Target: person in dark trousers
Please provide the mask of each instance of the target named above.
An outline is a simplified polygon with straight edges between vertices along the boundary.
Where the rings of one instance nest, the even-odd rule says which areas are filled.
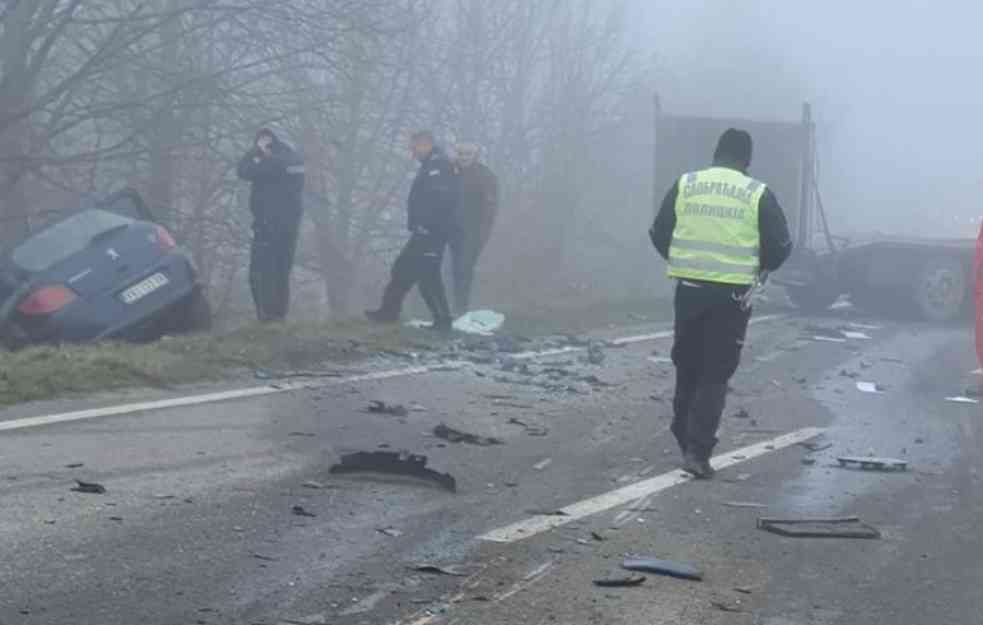
[[[746,175],[752,156],[752,138],[746,131],[729,129],[720,137],[711,167],[683,175],[667,193],[648,235],[661,256],[668,261],[668,275],[677,280],[674,304],[676,332],[671,356],[677,372],[672,430],[683,454],[683,469],[697,478],[711,478],[714,471],[709,461],[717,441],[716,434],[725,405],[728,382],[738,367],[750,314],[750,291],[762,278],[762,274],[778,269],[791,253],[791,242],[785,216],[775,196],[765,184]]]
[[[253,147],[243,156],[238,165],[238,177],[251,182],[250,207],[253,218],[253,236],[249,274],[249,280],[258,318],[261,322],[282,321],[288,314],[290,294],[290,279],[303,211],[302,197],[305,177],[303,159],[296,151],[277,137],[270,129],[264,128],[257,133]]]
[[[459,191],[455,228],[450,239],[450,244],[455,311],[458,316],[468,312],[475,269],[478,259],[489,239],[498,213],[499,199],[498,178],[486,165],[478,161],[479,147],[472,143],[461,143],[456,148]]]
[[[408,200],[408,226],[410,238],[397,258],[391,272],[391,278],[385,289],[380,309],[365,312],[370,321],[395,324],[399,319],[405,297],[417,283],[423,298],[433,318],[433,329],[447,333],[452,328],[452,319],[441,275],[443,255],[454,227],[454,212],[457,199],[457,182],[453,166],[440,148],[435,146],[433,135],[428,131],[420,131],[411,136],[411,149],[420,166],[412,185]]]

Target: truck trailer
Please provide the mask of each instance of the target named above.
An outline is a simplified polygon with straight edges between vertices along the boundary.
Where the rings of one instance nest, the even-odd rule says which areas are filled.
[[[973,300],[975,239],[942,239],[875,236],[850,238],[837,235],[823,204],[816,173],[816,129],[809,103],[803,104],[801,120],[791,122],[717,118],[672,114],[664,112],[657,97],[655,131],[655,195],[660,199],[681,174],[708,166],[717,140],[723,131],[731,127],[747,130],[754,139],[754,154],[749,174],[769,185],[784,208],[795,248],[788,262],[769,281],[782,286],[795,306],[807,313],[821,312],[846,295],[854,306],[875,314],[900,315],[936,322],[950,321],[971,313]]]

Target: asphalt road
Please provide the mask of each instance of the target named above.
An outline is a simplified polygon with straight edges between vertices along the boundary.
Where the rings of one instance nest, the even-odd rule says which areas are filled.
[[[586,351],[527,359],[506,372],[491,364],[372,380],[330,380],[315,389],[0,431],[0,625],[265,624],[729,623],[775,625],[978,623],[983,612],[981,543],[975,522],[981,516],[979,405],[944,401],[977,383],[969,328],[907,325],[853,317],[848,311],[824,319],[778,319],[755,325],[729,401],[717,461],[733,463],[709,483],[677,479],[677,453],[668,431],[672,376],[666,338],[605,348],[603,364],[586,363]],[[456,478],[455,494],[427,480],[366,474],[336,475],[329,468],[351,451],[399,451],[427,455],[429,467]],[[880,539],[789,538],[756,529],[758,516],[840,516],[857,515],[881,532]],[[627,552],[691,562],[705,574],[702,583],[651,576],[638,588],[599,588],[592,580],[616,576]],[[909,463],[907,471],[881,472],[839,467],[841,455],[894,457]],[[501,442],[485,446],[443,440],[432,433],[440,423]],[[0,423],[74,407],[62,403],[22,407],[0,414]],[[822,427],[815,453],[782,436]],[[373,399],[405,405],[408,414],[397,416],[366,412]],[[102,484],[105,494],[72,492],[76,479]],[[603,338],[654,332],[661,328],[641,327],[600,332]],[[845,329],[871,337],[829,341],[813,338]],[[520,522],[543,531],[494,533]],[[879,384],[880,394],[858,391],[857,381]],[[416,570],[421,564],[438,565],[452,575]],[[380,360],[375,370],[405,366]],[[847,326],[858,321],[878,328]]]

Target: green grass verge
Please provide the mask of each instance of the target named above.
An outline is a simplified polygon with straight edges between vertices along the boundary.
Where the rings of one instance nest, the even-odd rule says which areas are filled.
[[[95,344],[33,347],[14,352],[0,352],[0,406],[138,387],[170,388],[178,385],[227,379],[235,373],[259,368],[282,369],[299,369],[356,363],[375,351],[419,347],[421,343],[439,345],[440,339],[429,333],[395,326],[378,327],[357,320],[324,324],[302,323],[254,325],[226,334],[171,337],[149,344],[106,342]],[[671,307],[666,300],[639,300],[601,303],[581,307],[569,306],[521,312],[506,310],[506,333],[532,338],[560,332],[581,333],[594,328],[671,319]]]

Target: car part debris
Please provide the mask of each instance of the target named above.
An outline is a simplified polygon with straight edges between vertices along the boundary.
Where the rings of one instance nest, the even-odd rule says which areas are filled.
[[[390,537],[397,538],[402,536],[403,532],[394,528],[388,527],[386,528],[381,528],[377,529],[378,532]]]
[[[418,564],[410,565],[410,569],[418,572],[438,575],[442,575],[460,577],[468,575],[458,567],[454,566],[446,566],[427,563]]]
[[[874,393],[876,394],[883,393],[885,389],[881,386],[875,383],[863,381],[856,381],[856,388],[860,391],[866,393]]]
[[[604,542],[606,539],[602,534],[596,531],[592,531],[591,533],[591,537],[596,541],[600,542]]]
[[[735,587],[733,590],[739,593],[748,595],[753,594],[754,588],[746,586],[741,587]]]
[[[711,606],[718,610],[725,612],[732,613],[743,613],[744,611],[741,607],[734,605],[728,604],[721,601],[711,601]]]
[[[801,518],[793,519],[771,518],[760,518],[757,523],[758,528],[781,536],[799,538],[833,538],[856,539],[877,539],[881,537],[880,531],[873,527],[860,521],[859,517],[843,517],[841,518]]]
[[[808,466],[811,466],[816,464],[816,458],[806,457],[801,459],[801,464]]]
[[[740,419],[749,419],[751,416],[749,412],[744,408],[740,408],[733,416],[733,418]]]
[[[542,470],[549,466],[552,462],[552,458],[547,458],[533,465],[533,468],[538,471]]]
[[[952,397],[946,397],[945,401],[952,403],[977,404],[979,403],[979,400],[968,397],[962,396],[954,396]]]
[[[848,342],[846,338],[832,336],[820,335],[816,335],[811,338],[815,341],[821,342],[844,343]]]
[[[543,509],[531,509],[526,511],[526,513],[535,516],[556,516],[560,517],[569,516],[569,513],[559,509],[555,510]]]
[[[438,438],[454,443],[462,443],[480,446],[486,446],[501,445],[505,443],[501,440],[493,437],[486,437],[464,432],[451,427],[443,423],[434,427],[433,434]]]
[[[845,338],[855,340],[872,340],[872,337],[863,332],[853,331],[841,330],[841,332]]]
[[[289,433],[288,436],[293,437],[317,437],[316,433],[308,432],[295,431]]]
[[[627,570],[639,572],[648,572],[683,579],[698,581],[702,581],[703,577],[702,573],[692,565],[687,563],[681,563],[668,560],[646,557],[632,557],[624,560],[621,566]]]
[[[342,456],[341,462],[332,466],[329,472],[333,474],[343,474],[363,472],[372,472],[405,476],[428,480],[452,492],[456,492],[456,479],[448,473],[440,473],[426,467],[427,457],[422,455],[385,451],[374,451],[372,452],[356,452]]]
[[[641,575],[636,576],[616,577],[596,579],[593,580],[593,584],[599,587],[613,588],[616,587],[636,587],[642,584],[646,581],[646,577]]]
[[[76,479],[77,485],[71,489],[71,491],[88,494],[104,494],[108,491],[102,484],[91,482],[87,482]]]
[[[799,446],[803,447],[811,452],[817,452],[825,450],[833,447],[833,443],[829,442],[823,443],[806,441],[798,443]]]
[[[368,413],[381,414],[385,414],[391,416],[404,417],[408,415],[408,411],[406,407],[400,404],[389,404],[380,400],[372,400],[367,409]]]
[[[524,428],[527,435],[535,437],[544,437],[548,435],[548,429],[544,427],[538,426],[530,425],[516,418],[510,418],[507,423],[513,425],[517,425]]]
[[[728,507],[737,508],[762,509],[769,507],[768,505],[754,502],[732,501],[726,501],[721,504]]]
[[[278,558],[257,553],[253,553],[252,556],[255,559],[261,560],[263,561],[274,562],[278,561]]]
[[[844,456],[836,458],[841,467],[846,467],[856,465],[863,470],[868,470],[889,471],[898,470],[903,471],[907,469],[908,463],[907,461],[892,458],[874,457],[862,457]]]
[[[459,332],[471,335],[482,336],[491,336],[502,327],[505,321],[505,315],[492,310],[479,310],[466,313],[453,322],[453,328]]]
[[[327,487],[324,484],[320,482],[312,480],[308,480],[310,481],[306,481],[301,485],[305,488],[314,489],[323,489]]]
[[[297,516],[308,517],[313,518],[317,516],[316,514],[306,510],[303,506],[299,505],[294,505],[292,508],[292,513]]]
[[[65,465],[65,468],[72,469],[80,468],[84,467],[84,463],[76,462],[77,463],[72,463]]]

